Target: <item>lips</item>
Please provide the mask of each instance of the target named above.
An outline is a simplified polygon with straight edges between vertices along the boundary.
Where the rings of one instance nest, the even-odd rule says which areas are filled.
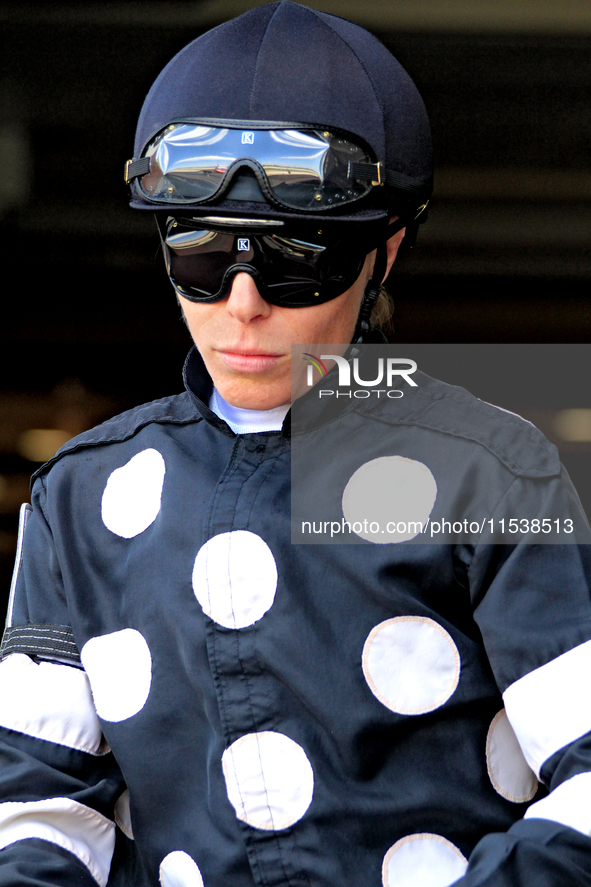
[[[262,373],[274,367],[281,359],[283,355],[246,351],[231,351],[219,350],[218,353],[222,361],[228,368],[238,372],[255,373]]]

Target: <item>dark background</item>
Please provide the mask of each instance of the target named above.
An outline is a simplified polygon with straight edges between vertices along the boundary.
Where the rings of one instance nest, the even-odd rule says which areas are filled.
[[[0,12],[0,220],[2,251],[2,321],[0,333],[0,582],[8,586],[15,542],[17,507],[28,496],[28,476],[37,466],[24,440],[31,429],[54,429],[67,437],[129,406],[181,390],[180,372],[189,341],[160,259],[152,218],[128,209],[122,164],[131,156],[135,123],[144,95],[162,66],[187,42],[209,28],[255,4],[246,0],[192,3],[4,4]],[[318,1],[315,6],[361,22],[380,37],[408,70],[421,91],[432,120],[436,165],[436,191],[429,222],[421,233],[416,253],[394,270],[389,284],[396,303],[394,341],[401,343],[587,343],[590,337],[591,129],[590,86],[591,14],[579,3],[518,2],[435,0],[368,0],[361,4]],[[564,407],[590,408],[588,350],[580,350],[575,360],[577,384],[547,385],[529,371],[524,351],[523,376],[530,372],[530,387],[506,384],[495,402],[534,418],[559,445],[585,502],[591,504],[590,442],[563,443],[553,430],[553,414]],[[468,365],[460,382],[480,396]]]

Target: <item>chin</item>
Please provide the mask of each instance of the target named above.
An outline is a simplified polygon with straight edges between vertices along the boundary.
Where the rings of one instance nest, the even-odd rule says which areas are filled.
[[[217,390],[226,401],[232,405],[243,409],[258,410],[268,410],[291,402],[291,386],[277,386],[270,383],[266,385],[260,381],[254,383],[245,381],[241,382],[233,382],[225,384],[216,384]]]

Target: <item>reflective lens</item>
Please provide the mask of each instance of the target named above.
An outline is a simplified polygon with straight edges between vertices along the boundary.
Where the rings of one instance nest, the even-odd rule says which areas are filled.
[[[287,307],[302,307],[324,303],[344,293],[355,281],[359,275],[370,247],[360,243],[359,238],[326,237],[316,228],[277,234],[247,231],[241,233],[206,229],[196,230],[187,226],[180,220],[170,219],[162,231],[169,275],[178,293],[193,301],[216,302],[228,295],[235,274],[243,270],[253,276],[262,295],[269,302]]]
[[[223,192],[225,183],[229,183],[232,169],[246,164],[255,172],[261,186],[280,204],[288,208],[311,211],[332,208],[357,200],[370,192],[372,184],[365,180],[360,181],[349,176],[350,163],[372,163],[367,151],[348,139],[327,131],[286,129],[282,130],[254,130],[223,128],[192,123],[176,123],[169,126],[152,141],[144,153],[150,160],[150,171],[138,179],[138,188],[144,196],[154,201],[175,204],[204,202]]]

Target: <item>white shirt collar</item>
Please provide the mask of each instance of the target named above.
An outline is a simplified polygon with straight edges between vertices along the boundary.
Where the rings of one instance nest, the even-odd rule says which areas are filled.
[[[267,431],[274,431],[281,430],[285,417],[290,408],[291,404],[286,404],[267,410],[255,410],[240,408],[229,404],[214,387],[209,403],[209,408],[219,417],[225,421],[236,434],[243,434]]]

